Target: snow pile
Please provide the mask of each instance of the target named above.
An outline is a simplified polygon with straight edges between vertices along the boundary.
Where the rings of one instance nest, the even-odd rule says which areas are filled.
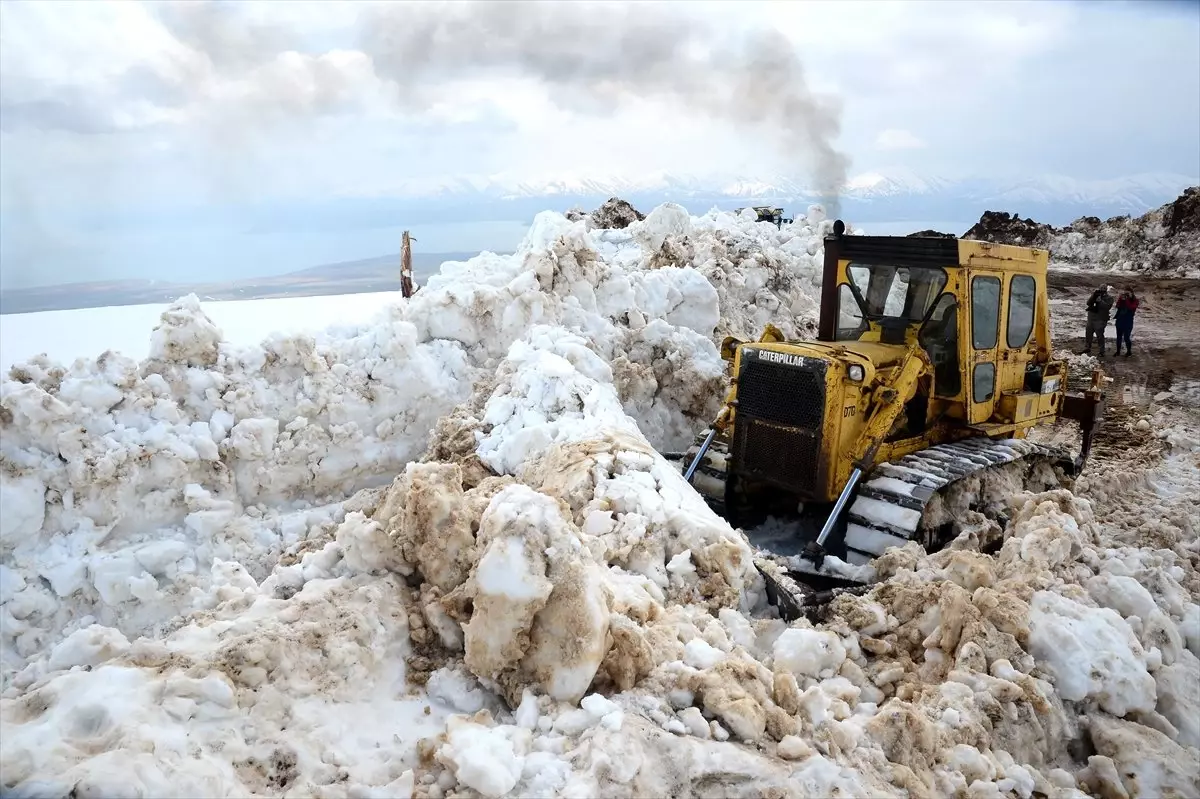
[[[6,782],[63,793],[75,785],[108,794],[125,787],[135,762],[138,786],[159,796],[192,793],[439,796],[469,788],[484,796],[709,795],[716,786],[786,796],[972,796],[1193,795],[1199,784],[1195,720],[1200,718],[1200,607],[1182,584],[1196,567],[1171,551],[1113,545],[1087,502],[1064,490],[1015,498],[1011,538],[994,558],[960,545],[929,557],[913,544],[873,563],[884,582],[864,597],[840,597],[825,624],[784,623],[768,614],[748,544],[685,486],[677,470],[656,454],[623,406],[603,362],[576,332],[537,325],[514,344],[491,381],[438,427],[431,450],[446,457],[410,464],[387,490],[366,489],[343,507],[345,519],[258,581],[229,564],[205,594],[204,608],[163,638],[135,640],[107,627],[86,626],[28,663],[1,701]],[[180,761],[184,740],[200,753]]]
[[[502,363],[471,432],[479,459],[499,473],[471,485],[459,463],[412,463],[385,493],[367,488],[356,497],[336,531],[311,540],[299,559],[282,562],[261,582],[228,563],[190,619],[161,639],[131,639],[108,627],[88,626],[30,661],[0,704],[5,730],[4,773],[23,792],[128,791],[131,756],[139,765],[136,788],[159,795],[290,792],[323,795],[440,795],[457,785],[490,795],[677,794],[681,783],[699,794],[732,777],[752,789],[794,783],[794,792],[863,794],[888,789],[878,775],[856,775],[796,739],[797,724],[762,692],[761,664],[744,652],[757,638],[747,613],[762,605],[762,585],[745,540],[711,512],[671,465],[656,454],[620,402],[602,359],[564,328],[534,327]],[[791,760],[781,762],[727,745],[729,739],[756,741],[768,728]],[[421,722],[401,683],[406,677],[440,707]],[[438,429],[447,451],[464,438],[449,422]],[[340,723],[360,711],[364,718],[348,739]],[[45,746],[59,729],[74,730],[66,746]],[[672,690],[629,690],[656,680],[670,682]],[[388,741],[382,719],[390,713],[399,736]],[[179,761],[184,740],[203,754]],[[86,693],[89,680],[105,680],[107,692]]]
[[[786,304],[808,314],[820,257],[820,211],[814,208],[815,227],[797,223],[787,231],[720,212],[694,219],[669,204],[622,230],[592,230],[552,212],[539,215],[515,256],[482,255],[445,266],[411,301],[397,304],[368,323],[331,329],[318,336],[274,336],[257,346],[234,346],[206,316],[193,296],[171,306],[153,332],[150,357],[140,364],[112,352],[65,366],[40,358],[12,366],[0,390],[0,559],[4,580],[0,658],[5,681],[31,655],[92,621],[117,627],[129,636],[163,630],[215,581],[231,580],[221,563],[238,564],[245,576],[262,581],[276,562],[345,520],[342,500],[361,488],[386,485],[425,449],[437,421],[470,396],[475,383],[490,380],[512,344],[537,324],[559,325],[569,331],[559,351],[599,383],[615,385],[621,408],[656,448],[678,451],[715,414],[724,391],[724,366],[714,345],[730,329],[753,336],[768,319],[796,331],[811,327],[811,318],[779,310]],[[663,252],[697,249],[694,260],[662,264]]]
[[[590,215],[590,222],[595,228],[610,229],[623,229],[636,222],[644,220],[645,216],[635,209],[631,204],[626,201],[613,197],[606,201]],[[573,221],[585,218],[585,214],[578,210],[567,211],[567,217]]]
[[[1083,217],[1064,228],[1057,228],[1003,212],[985,212],[978,223],[964,234],[964,238],[1048,249],[1053,267],[1123,272],[1138,272],[1160,277],[1200,277],[1200,187],[1191,187],[1175,200],[1138,217],[1121,216],[1102,221],[1096,217]]]
[[[415,297],[372,325],[234,350],[194,307],[182,303],[156,332],[155,355],[139,366],[111,356],[67,369],[28,363],[4,387],[4,530],[0,586],[6,688],[0,696],[0,775],[12,795],[604,796],[608,795],[935,796],[1195,796],[1200,789],[1200,611],[1193,479],[1200,445],[1178,433],[1172,457],[1131,485],[1171,546],[1101,524],[1091,502],[1064,490],[1015,497],[1008,526],[1013,536],[994,557],[977,552],[968,535],[934,556],[911,544],[872,562],[881,583],[863,597],[840,596],[821,623],[783,623],[768,606],[747,539],[716,516],[656,449],[710,409],[696,383],[721,384],[714,337],[757,321],[746,288],[780,299],[771,322],[804,325],[780,300],[802,295],[820,254],[787,256],[796,235],[719,213],[693,219],[666,205],[622,230],[591,231],[558,215],[542,215],[518,255],[450,264]]]
[[[819,304],[819,288],[823,263],[823,238],[832,234],[832,220],[827,219],[822,206],[810,206],[807,215],[799,215],[793,224],[781,226],[757,222],[754,213],[748,210],[736,215],[715,211],[701,217],[690,217],[682,207],[669,203],[652,210],[645,220],[620,230],[593,231],[597,246],[605,261],[623,265],[637,263],[645,251],[652,254],[646,266],[655,272],[671,273],[677,268],[693,267],[718,292],[720,317],[714,335],[717,344],[726,334],[756,339],[766,324],[773,323],[791,338],[811,338],[815,335]]]
[[[1171,552],[1113,546],[1095,519],[1088,501],[1060,490],[1017,498],[1009,531],[1014,534],[994,559],[957,547],[925,558],[917,547],[889,552],[875,566],[891,579],[866,597],[837,599],[836,613],[861,634],[859,645],[873,655],[863,667],[887,695],[873,723],[892,728],[900,757],[931,765],[937,795],[983,790],[973,780],[993,781],[1001,794],[1028,779],[1034,789],[1054,796],[1047,783],[1073,787],[1076,781],[1094,795],[1187,796],[1200,790],[1199,716],[1193,712],[1200,697],[1200,658],[1188,636],[1200,607],[1181,583],[1196,567]],[[982,759],[973,751],[985,742],[994,755]],[[1080,750],[1094,749],[1084,763]]]

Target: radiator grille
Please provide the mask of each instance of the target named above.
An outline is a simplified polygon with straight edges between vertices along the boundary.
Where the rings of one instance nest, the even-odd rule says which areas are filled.
[[[819,484],[821,431],[824,409],[826,364],[824,360],[807,358],[791,363],[772,362],[745,355],[738,380],[738,413],[733,445],[734,467],[748,478],[770,483],[805,496],[811,496]]]

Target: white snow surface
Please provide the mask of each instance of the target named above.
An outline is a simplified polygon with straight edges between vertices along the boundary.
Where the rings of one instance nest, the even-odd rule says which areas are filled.
[[[150,337],[147,333],[158,323],[169,302],[0,315],[0,366],[6,371],[10,366],[40,353],[68,365],[81,355],[95,356],[107,348],[139,361],[149,355]],[[247,300],[203,300],[204,312],[222,331],[226,341],[251,343],[273,334],[321,333],[347,319],[358,320],[369,319],[384,308],[396,304],[396,291],[338,295],[266,298]]]
[[[680,449],[716,409],[724,382],[715,344],[728,331],[753,336],[767,320],[798,336],[812,328],[821,231],[804,225],[782,230],[715,212],[700,218],[663,206],[623,231],[598,231],[545,212],[512,258],[486,254],[444,268],[412,299],[359,326],[235,347],[188,297],[164,314],[141,364],[110,354],[66,368],[42,359],[16,365],[3,384],[0,559],[2,673],[0,775],[6,796],[528,796],[759,795],[798,796],[1195,796],[1200,787],[1197,744],[1200,620],[1186,498],[1154,480],[1189,479],[1200,449],[1195,435],[1176,436],[1182,451],[1137,490],[1176,525],[1172,548],[1117,541],[1086,500],[1063,490],[1014,498],[1010,540],[995,557],[960,548],[928,556],[912,544],[871,563],[882,584],[864,596],[838,598],[826,623],[782,623],[768,607],[747,539],[715,515],[656,449]]]
[[[254,580],[263,580],[284,550],[343,520],[341,501],[361,488],[385,484],[423,452],[435,421],[469,396],[476,382],[491,375],[515,342],[519,352],[555,339],[559,366],[575,363],[598,384],[618,386],[617,414],[630,430],[640,430],[658,447],[681,449],[720,403],[723,366],[713,342],[730,328],[747,335],[757,331],[754,297],[805,307],[820,258],[819,231],[802,225],[783,231],[721,213],[691,219],[676,206],[657,209],[647,221],[622,231],[592,230],[552,212],[540,214],[514,257],[484,253],[464,263],[448,263],[409,303],[399,301],[365,324],[343,325],[317,335],[272,335],[256,346],[226,342],[192,295],[171,306],[150,335],[149,357],[139,363],[112,352],[64,366],[41,356],[12,366],[0,390],[3,521],[0,542],[5,568],[27,583],[7,611],[15,623],[4,628],[2,658],[5,681],[30,655],[93,619],[135,635],[158,628],[192,605],[192,594],[212,585],[219,563],[236,563]],[[533,437],[566,423],[558,406],[536,409],[552,421],[542,430],[527,419],[504,448],[520,459]],[[683,268],[660,263],[668,245],[704,251]],[[812,322],[803,316],[790,320],[795,331]],[[561,382],[537,384],[561,391]]]

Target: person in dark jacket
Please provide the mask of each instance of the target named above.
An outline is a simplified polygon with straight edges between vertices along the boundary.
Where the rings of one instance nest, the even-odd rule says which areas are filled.
[[[1115,325],[1117,345],[1116,355],[1121,355],[1121,343],[1125,343],[1127,358],[1131,353],[1131,334],[1135,314],[1139,306],[1139,300],[1131,289],[1125,289],[1117,299],[1114,321]]]
[[[1106,285],[1096,290],[1090,297],[1087,303],[1086,344],[1085,354],[1091,353],[1093,336],[1098,338],[1101,357],[1105,356],[1105,329],[1109,320],[1114,301],[1112,293],[1112,286]]]

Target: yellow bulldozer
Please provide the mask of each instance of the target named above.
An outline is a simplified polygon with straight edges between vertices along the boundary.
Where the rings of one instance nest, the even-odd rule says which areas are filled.
[[[686,453],[676,453],[688,481],[735,526],[742,527],[763,555],[755,561],[766,578],[771,599],[789,619],[845,590],[862,590],[850,566],[865,564],[888,549],[914,540],[933,552],[962,533],[965,511],[975,510],[1001,524],[986,526],[998,537],[1012,492],[1067,486],[1082,468],[1103,414],[1103,374],[1096,370],[1084,391],[1069,391],[1067,362],[1052,358],[1046,280],[1048,253],[1044,250],[959,239],[847,235],[840,219],[826,239],[817,340],[789,341],[771,325],[756,342],[727,337],[721,355],[731,366],[731,385],[720,413]],[[1029,429],[1061,419],[1076,420],[1083,435],[1078,455],[1028,440]],[[755,540],[755,530],[773,530],[769,544]],[[985,550],[1002,542],[980,541]],[[770,517],[787,523],[760,524]]]

